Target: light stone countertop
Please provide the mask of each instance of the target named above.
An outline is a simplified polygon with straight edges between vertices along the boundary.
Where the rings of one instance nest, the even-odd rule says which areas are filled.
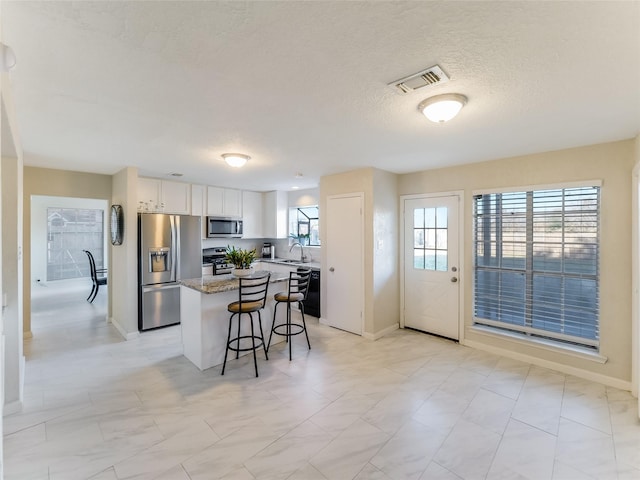
[[[276,259],[264,258],[259,258],[255,261],[285,265],[295,267],[304,267],[310,269],[316,270],[320,270],[321,266],[320,262],[293,262],[288,259],[274,258]]]
[[[183,286],[190,288],[205,294],[212,294],[231,291],[239,289],[239,282],[238,278],[231,274],[223,275],[205,275],[201,278],[189,279],[185,279],[180,282]],[[257,271],[245,278],[254,278],[259,277],[266,273],[271,273],[270,284],[280,282],[286,281],[290,278],[288,274],[280,272]]]

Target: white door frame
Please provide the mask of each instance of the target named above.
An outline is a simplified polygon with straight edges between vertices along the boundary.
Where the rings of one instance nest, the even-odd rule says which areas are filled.
[[[400,233],[400,322],[400,328],[405,328],[405,318],[404,314],[405,308],[405,230],[404,226],[405,216],[405,200],[424,199],[429,199],[441,197],[459,196],[458,224],[458,249],[459,255],[458,264],[459,294],[459,336],[458,343],[464,344],[465,333],[464,326],[464,300],[465,298],[464,291],[466,272],[465,266],[464,233],[464,204],[464,190],[456,191],[403,195],[400,196],[400,210],[399,217],[400,223],[399,227]]]
[[[363,282],[362,287],[362,295],[359,300],[360,304],[361,318],[361,335],[365,336],[365,302],[366,292],[365,269],[365,240],[364,217],[365,201],[364,192],[354,192],[344,194],[328,195],[326,200],[327,210],[330,200],[345,198],[351,198],[356,197],[360,199],[360,206],[361,210],[360,221],[361,239],[360,252],[361,250],[360,261],[361,267],[360,276]],[[329,259],[327,255],[323,253],[323,260],[326,272],[329,267]],[[318,322],[330,326],[335,326],[331,323],[331,319],[321,318]],[[325,291],[321,293],[321,298],[327,298],[326,292],[328,287],[325,282]],[[328,281],[328,276],[322,274],[323,282]],[[326,312],[328,310],[324,307],[322,311]],[[326,233],[323,238],[326,240]]]

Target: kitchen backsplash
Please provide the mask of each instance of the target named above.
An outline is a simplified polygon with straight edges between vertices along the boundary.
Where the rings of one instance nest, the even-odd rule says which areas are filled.
[[[229,245],[239,248],[248,249],[255,248],[260,256],[264,242],[269,242],[275,246],[275,257],[282,258],[300,259],[300,248],[296,246],[293,251],[289,252],[290,246],[290,239],[266,239],[262,240],[250,239],[217,239],[202,239],[202,249],[218,247],[225,247]],[[321,263],[322,253],[321,247],[312,247],[304,246],[304,253],[308,261]]]

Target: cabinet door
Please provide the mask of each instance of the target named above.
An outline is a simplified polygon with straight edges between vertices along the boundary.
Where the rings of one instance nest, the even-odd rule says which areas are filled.
[[[246,191],[242,191],[242,207],[243,229],[243,238],[262,238],[262,195],[260,192]]]
[[[191,215],[196,216],[205,216],[207,209],[206,200],[206,193],[205,186],[192,184],[191,187]]]
[[[191,201],[190,194],[190,185],[187,183],[166,181],[162,181],[161,188],[162,202],[164,205],[164,210],[166,213],[181,214],[190,214],[190,205]]]
[[[223,210],[225,216],[240,217],[242,216],[242,191],[233,189],[224,189],[224,195]]]
[[[263,232],[264,238],[287,238],[287,228],[288,200],[287,193],[282,191],[272,191],[263,194]]]
[[[212,216],[224,216],[224,193],[225,189],[219,187],[215,187],[209,186],[207,189],[207,215]]]
[[[144,208],[140,208],[141,206],[140,202],[146,205],[148,211],[159,211],[161,202],[161,182],[159,179],[147,178],[138,178],[137,187],[138,209],[141,210],[145,210]]]

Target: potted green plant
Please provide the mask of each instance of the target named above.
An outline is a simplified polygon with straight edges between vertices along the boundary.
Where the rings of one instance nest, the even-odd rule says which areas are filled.
[[[250,250],[239,248],[235,248],[235,246],[228,246],[226,252],[225,259],[230,263],[234,265],[234,268],[232,272],[235,276],[243,276],[250,275],[253,271],[252,263],[256,258],[257,254],[255,249]]]

